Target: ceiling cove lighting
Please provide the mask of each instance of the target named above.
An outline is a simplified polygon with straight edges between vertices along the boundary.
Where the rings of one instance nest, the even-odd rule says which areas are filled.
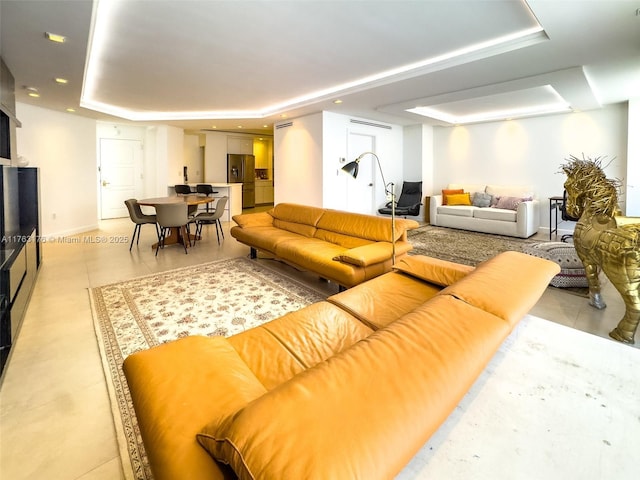
[[[537,94],[540,98],[540,103],[530,104],[505,108],[498,108],[491,110],[466,114],[455,114],[447,111],[446,106],[421,106],[405,110],[406,111],[448,123],[454,125],[459,125],[500,120],[510,120],[530,116],[557,113],[570,111],[571,107],[550,84],[536,90]],[[453,105],[460,102],[454,102]],[[485,97],[488,99],[493,97]]]
[[[316,91],[290,99],[281,103],[250,111],[207,111],[183,112],[139,111],[94,100],[99,90],[98,82],[103,66],[104,52],[108,49],[109,33],[117,19],[118,10],[127,2],[116,2],[104,0],[95,0],[94,5],[85,72],[80,102],[82,107],[136,121],[187,120],[250,118],[264,118],[281,114],[288,109],[305,106],[320,100],[327,100],[339,94],[355,93],[374,86],[381,86],[391,82],[441,70],[514,50],[548,40],[543,28],[534,18],[535,26],[473,44],[439,55]],[[528,9],[526,2],[521,3]]]
[[[443,111],[427,107],[417,107],[406,111],[434,119],[439,120],[455,125],[462,125],[466,124],[509,119],[510,120],[523,117],[565,112],[570,111],[571,107],[566,103],[552,103],[513,109],[490,111],[461,116],[453,116]]]

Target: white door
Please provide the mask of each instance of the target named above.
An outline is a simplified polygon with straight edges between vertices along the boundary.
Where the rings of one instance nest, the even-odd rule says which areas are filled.
[[[375,176],[378,169],[376,159],[371,155],[366,155],[359,163],[359,169],[357,179],[350,178],[347,182],[347,211],[366,214],[374,214],[376,210],[375,203]],[[371,135],[360,134],[350,132],[348,138],[348,152],[347,163],[352,161],[365,152],[374,151],[375,145],[375,137]]]
[[[142,141],[136,140],[105,139],[100,139],[100,195],[101,215],[102,219],[116,218],[128,216],[128,211],[124,203],[127,198],[139,198],[143,191],[142,179],[143,151]]]

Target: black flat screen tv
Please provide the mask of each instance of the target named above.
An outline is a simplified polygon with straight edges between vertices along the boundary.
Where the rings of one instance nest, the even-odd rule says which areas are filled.
[[[10,162],[11,156],[11,132],[10,117],[0,110],[0,163]]]

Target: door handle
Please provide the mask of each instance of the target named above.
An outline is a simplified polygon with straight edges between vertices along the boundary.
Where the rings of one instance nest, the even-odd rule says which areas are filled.
[[[104,180],[102,182],[102,186],[105,187],[111,183]]]

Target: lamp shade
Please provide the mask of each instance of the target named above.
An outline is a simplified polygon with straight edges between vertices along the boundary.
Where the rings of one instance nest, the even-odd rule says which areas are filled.
[[[350,175],[354,178],[357,178],[359,167],[359,163],[357,160],[349,163],[342,167],[342,170]]]

